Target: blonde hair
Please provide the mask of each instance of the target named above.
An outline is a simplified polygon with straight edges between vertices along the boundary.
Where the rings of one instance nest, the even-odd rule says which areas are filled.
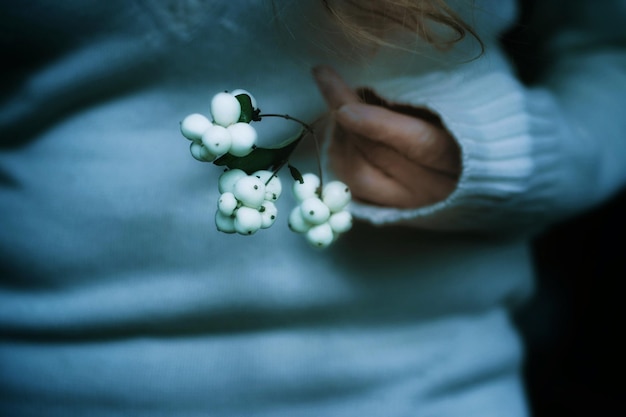
[[[390,29],[401,28],[416,34],[423,40],[439,49],[447,49],[463,39],[468,34],[477,40],[480,46],[481,56],[484,51],[484,45],[473,28],[448,6],[445,0],[322,0],[326,9],[339,24],[348,36],[362,44],[368,44],[394,46],[385,39],[385,35]],[[441,34],[441,27],[449,29],[446,35]]]

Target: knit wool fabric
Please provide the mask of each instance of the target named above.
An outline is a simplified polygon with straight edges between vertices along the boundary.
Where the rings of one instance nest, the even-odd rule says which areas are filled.
[[[532,293],[533,275],[527,239],[537,231],[604,201],[625,183],[626,82],[623,23],[626,12],[623,1],[570,1],[565,12],[548,0],[537,6],[542,45],[533,64],[540,67],[533,85],[524,85],[499,47],[498,36],[517,19],[513,0],[454,1],[449,3],[476,28],[487,50],[477,60],[477,42],[470,37],[446,52],[396,33],[398,42],[412,47],[362,51],[343,36],[318,1],[81,0],[33,1],[0,5],[1,44],[11,62],[0,82],[0,415],[6,416],[408,416],[527,416],[520,374],[523,351],[508,314]],[[429,207],[402,210],[355,203],[350,208],[360,221],[327,251],[317,251],[287,229],[286,218],[294,201],[286,192],[279,202],[279,218],[273,227],[248,237],[218,233],[213,224],[220,168],[193,160],[178,123],[189,113],[207,113],[212,94],[241,87],[253,92],[263,112],[285,113],[314,122],[326,109],[310,74],[312,65],[331,64],[355,87],[366,86],[391,102],[426,107],[439,115],[462,149],[463,170],[457,189],[445,201]],[[262,146],[280,143],[299,129],[289,121],[266,119],[256,125]],[[314,154],[299,153],[293,163],[303,171],[315,169]]]

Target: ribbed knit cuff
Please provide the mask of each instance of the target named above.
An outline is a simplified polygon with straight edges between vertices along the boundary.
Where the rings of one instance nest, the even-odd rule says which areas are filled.
[[[534,231],[542,227],[554,214],[558,188],[563,185],[559,148],[567,124],[559,120],[551,96],[539,91],[530,91],[516,80],[513,75],[500,71],[473,74],[467,71],[456,73],[436,73],[422,78],[400,78],[372,85],[376,92],[389,101],[425,107],[438,114],[446,126],[459,143],[462,154],[462,173],[456,189],[446,200],[430,206],[414,209],[387,208],[355,203],[350,208],[355,216],[376,224],[403,223],[428,229],[451,230],[507,231],[514,230]]]

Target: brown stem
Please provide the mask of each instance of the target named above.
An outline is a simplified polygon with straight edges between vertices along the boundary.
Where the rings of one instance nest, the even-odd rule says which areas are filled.
[[[268,113],[266,114],[259,114],[258,117],[259,122],[263,117],[277,117],[285,119],[294,121],[298,123],[307,131],[313,136],[315,147],[317,163],[318,174],[320,179],[320,186],[316,193],[321,197],[321,190],[323,186],[323,174],[321,162],[321,152],[319,142],[314,130],[310,125],[301,120],[291,116],[287,114],[280,114]],[[279,171],[288,161],[284,160],[274,171],[275,173]]]

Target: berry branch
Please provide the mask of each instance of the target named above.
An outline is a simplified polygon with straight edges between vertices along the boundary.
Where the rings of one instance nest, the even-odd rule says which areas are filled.
[[[252,121],[261,121],[263,117],[276,117],[294,121],[298,123],[306,130],[313,135],[314,135],[314,131],[312,127],[306,123],[301,120],[291,116],[287,114],[277,114],[270,113],[266,114],[260,114]]]
[[[320,185],[318,189],[318,195],[321,196],[321,190],[323,186],[323,170],[321,164],[321,153],[319,141],[317,136],[313,128],[308,124],[299,119],[298,119],[287,114],[258,114],[257,116],[258,120],[253,118],[254,121],[261,121],[263,117],[277,117],[285,119],[294,121],[298,123],[308,132],[312,135],[314,141],[316,154],[317,167],[318,173],[320,180]],[[298,177],[297,179],[299,182],[300,180]],[[293,170],[292,173],[293,176]]]
[[[315,247],[327,247],[352,226],[352,217],[347,208],[352,196],[347,185],[339,181],[323,184],[319,142],[312,127],[301,120],[286,114],[261,113],[253,96],[245,90],[217,93],[211,101],[210,109],[212,120],[201,114],[196,113],[188,115],[180,124],[181,134],[191,141],[190,152],[196,160],[228,167],[218,180],[219,197],[215,219],[216,228],[221,232],[251,235],[262,229],[271,227],[277,218],[278,210],[275,204],[282,192],[282,184],[277,173],[287,164],[294,181],[292,191],[298,204],[289,215],[288,226],[294,232],[304,234],[307,241]],[[303,128],[299,134],[274,148],[256,147],[257,134],[251,122],[261,122],[264,117],[278,117],[299,123]],[[303,175],[289,163],[290,156],[308,132],[314,137],[319,175],[308,173]]]

